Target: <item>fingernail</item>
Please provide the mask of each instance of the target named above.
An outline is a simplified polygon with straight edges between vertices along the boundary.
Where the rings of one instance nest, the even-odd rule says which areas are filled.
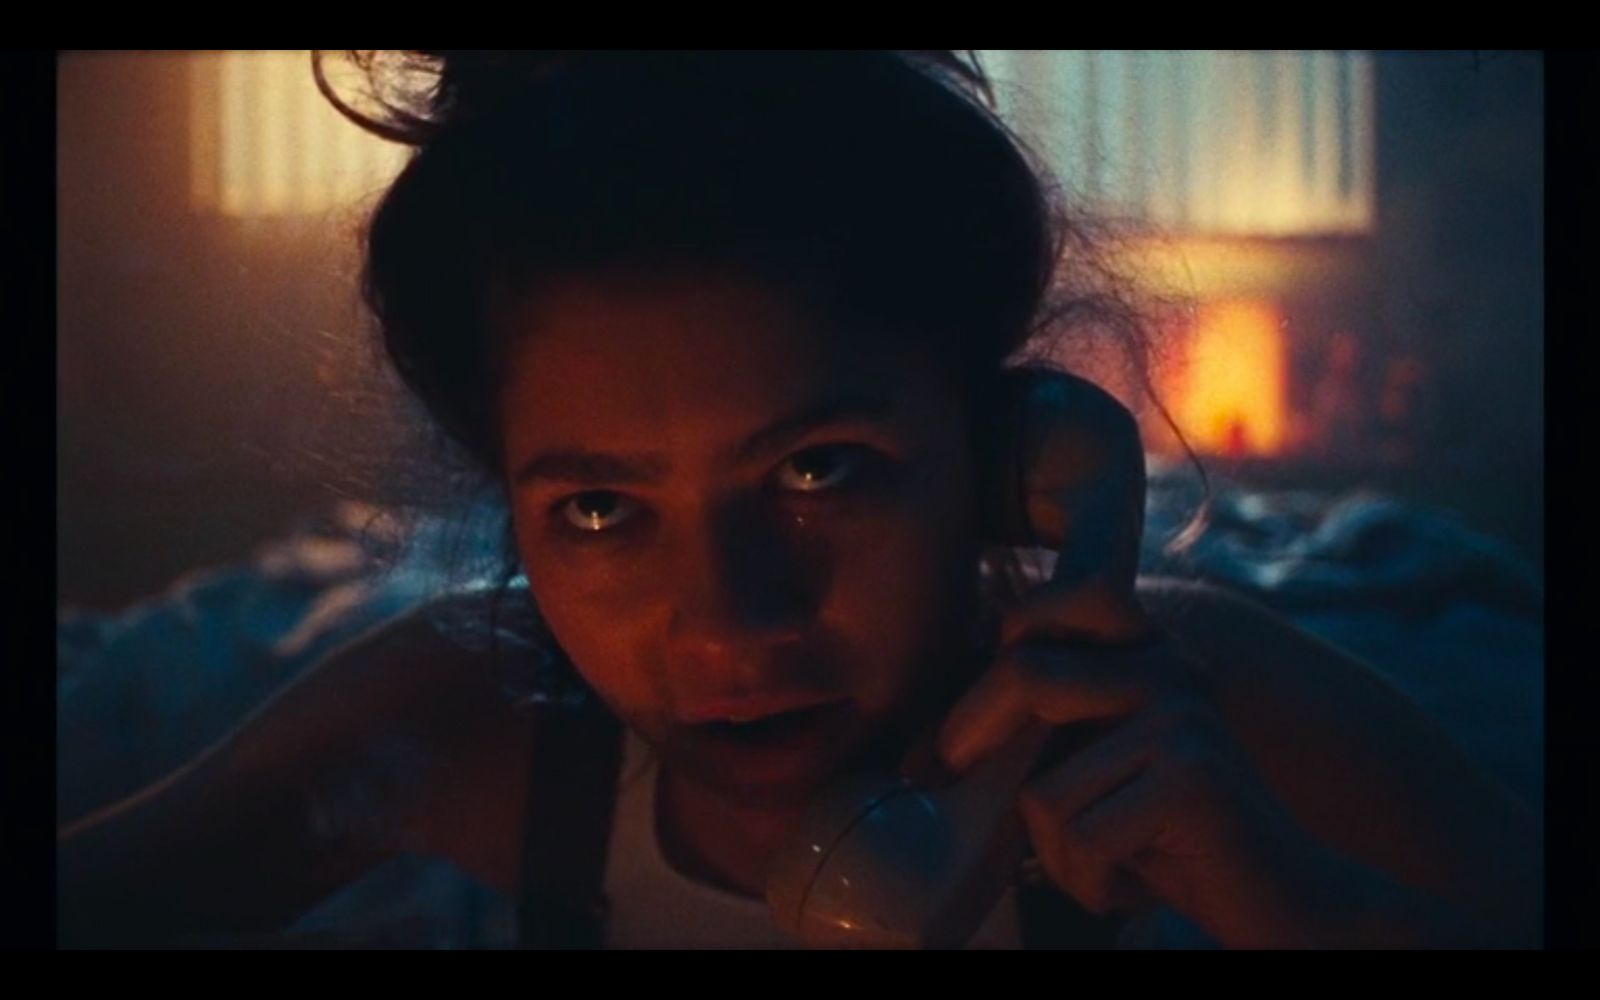
[[[941,735],[938,744],[938,758],[941,762],[943,767],[953,776],[958,776],[965,771],[970,763],[970,755],[963,741],[956,739],[947,739]]]

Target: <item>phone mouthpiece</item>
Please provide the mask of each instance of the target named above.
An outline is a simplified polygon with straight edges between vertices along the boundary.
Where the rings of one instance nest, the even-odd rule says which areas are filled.
[[[826,790],[808,808],[797,835],[776,854],[769,873],[767,898],[779,926],[812,947],[929,949],[958,948],[971,939],[1011,883],[1023,854],[1022,826],[1014,807],[1018,789],[1049,735],[1049,728],[1034,724],[946,789],[923,790],[892,774],[852,775]]]

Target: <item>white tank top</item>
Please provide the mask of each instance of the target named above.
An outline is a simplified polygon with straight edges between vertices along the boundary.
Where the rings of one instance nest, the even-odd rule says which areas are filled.
[[[616,949],[790,949],[802,947],[778,929],[764,901],[749,898],[687,877],[672,868],[662,855],[656,833],[656,794],[659,770],[646,744],[628,731],[615,817],[613,823],[604,888],[610,907],[606,947]],[[967,947],[975,949],[1016,949],[1022,946],[1014,891],[1009,891]]]

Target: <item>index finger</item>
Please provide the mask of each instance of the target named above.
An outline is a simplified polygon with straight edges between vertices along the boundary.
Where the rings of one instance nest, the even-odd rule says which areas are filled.
[[[1042,640],[1071,640],[1106,646],[1138,645],[1150,640],[1154,627],[1135,592],[1104,578],[1078,579],[1054,576],[1051,580],[1024,595],[1002,611],[1000,639],[1003,646]]]
[[[1037,718],[1056,726],[1125,716],[1153,700],[1168,684],[1171,652],[1160,639],[1134,646],[1102,648],[1028,642],[1007,648],[989,671],[959,700],[940,730],[937,743],[939,755],[947,767],[959,774],[988,754],[1029,721]]]

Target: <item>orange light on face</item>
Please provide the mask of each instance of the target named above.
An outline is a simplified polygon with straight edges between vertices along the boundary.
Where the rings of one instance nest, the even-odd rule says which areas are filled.
[[[1258,301],[1230,300],[1202,305],[1187,339],[1184,358],[1166,381],[1165,394],[1171,402],[1171,413],[1197,451],[1233,457],[1276,455],[1286,447],[1289,429],[1286,346],[1281,313],[1270,304]]]

